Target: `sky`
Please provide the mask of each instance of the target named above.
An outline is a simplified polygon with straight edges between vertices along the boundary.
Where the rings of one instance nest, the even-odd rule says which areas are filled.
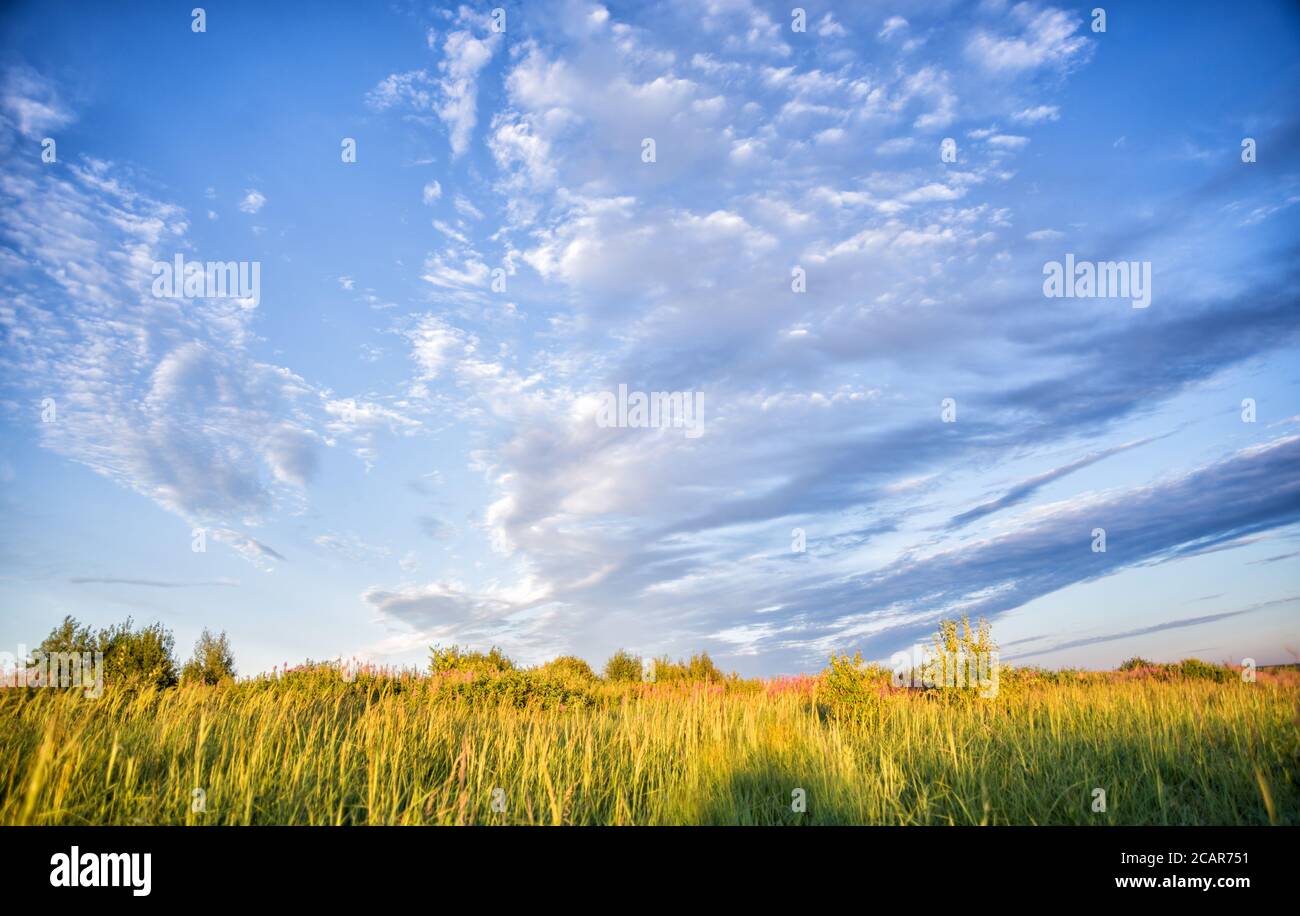
[[[1113,4],[1101,29],[1091,3],[807,2],[801,8],[747,0],[472,5],[212,2],[198,32],[192,3],[10,2],[0,14],[0,648],[34,645],[67,614],[99,627],[130,617],[171,627],[183,657],[204,627],[228,632],[242,674],[311,658],[422,665],[430,645],[497,646],[525,664],[573,653],[598,664],[616,649],[677,657],[700,651],[747,676],[818,671],[838,651],[881,660],[928,637],[942,617],[989,618],[1005,663],[1110,668],[1125,659],[1292,662],[1300,655],[1300,156],[1300,8],[1286,2]],[[176,259],[257,265],[257,295],[155,296],[156,266]],[[1135,295],[1047,296],[1044,271],[1067,260],[1150,269],[1149,305]],[[608,424],[600,408],[618,390],[680,393],[701,406],[696,428]]]

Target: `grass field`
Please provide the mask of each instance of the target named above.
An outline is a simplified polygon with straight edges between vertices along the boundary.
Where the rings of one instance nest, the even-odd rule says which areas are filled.
[[[0,690],[0,824],[1300,824],[1300,677],[1262,674],[1255,684],[1125,673],[1004,676],[999,696],[985,700],[933,691],[875,689],[849,704],[828,701],[827,678],[643,685],[548,680],[529,673],[341,676],[333,667],[314,666],[284,676],[211,686],[107,690],[97,701],[49,688]],[[794,790],[803,789],[806,811],[793,811]],[[1105,811],[1095,811],[1097,788],[1105,791]]]

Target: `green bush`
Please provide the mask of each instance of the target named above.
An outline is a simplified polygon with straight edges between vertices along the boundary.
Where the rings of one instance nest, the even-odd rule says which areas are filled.
[[[537,671],[528,672],[512,670],[494,674],[479,672],[468,678],[451,678],[442,680],[436,687],[436,694],[439,698],[464,700],[475,706],[487,706],[506,705],[521,709],[531,707],[556,708],[586,707],[595,705],[595,697],[587,688],[559,678],[547,676]]]
[[[961,620],[941,620],[937,631],[932,640],[933,659],[927,669],[917,680],[929,689],[960,693],[973,693],[980,690],[979,678],[992,675],[993,655],[998,652],[998,646],[992,637],[990,624],[982,618],[974,628],[967,617],[963,616]]]
[[[1238,676],[1234,671],[1224,666],[1212,664],[1196,658],[1190,658],[1169,666],[1171,672],[1188,679],[1209,680],[1218,683],[1225,683],[1237,680]]]
[[[98,635],[98,650],[103,653],[105,683],[163,687],[175,686],[178,682],[176,662],[174,656],[174,638],[171,632],[159,622],[135,631],[132,626],[132,621],[129,617],[125,622],[102,630]]]
[[[654,681],[661,683],[717,683],[725,680],[726,676],[715,664],[707,653],[701,653],[692,656],[688,661],[672,662],[667,655],[653,660]]]
[[[622,649],[618,649],[606,663],[604,670],[604,678],[611,682],[636,682],[642,680],[642,661],[640,656],[634,656]]]
[[[89,627],[80,625],[76,619],[66,615],[63,622],[50,633],[38,647],[38,651],[48,656],[58,653],[78,654],[96,652],[99,648],[98,641]]]
[[[236,675],[233,656],[226,633],[215,636],[204,628],[195,646],[193,656],[184,666],[181,673],[181,682],[215,685],[225,680],[233,680]]]
[[[431,674],[440,674],[452,672],[464,672],[474,674],[497,674],[516,670],[515,663],[496,647],[487,652],[465,650],[455,645],[446,648],[435,646],[430,647],[431,656],[430,665]]]
[[[847,710],[869,708],[877,703],[890,682],[890,673],[879,665],[866,665],[859,652],[852,655],[831,655],[828,667],[821,674],[817,695],[820,701],[826,703],[834,710],[842,712]]]
[[[1125,672],[1134,672],[1160,680],[1167,680],[1179,678],[1199,680],[1207,680],[1218,683],[1227,683],[1235,680],[1239,677],[1232,669],[1193,658],[1171,663],[1156,663],[1140,657],[1127,659],[1118,670]]]
[[[165,687],[174,686],[178,679],[174,654],[174,638],[171,632],[160,623],[134,630],[131,617],[122,623],[95,632],[67,615],[60,625],[54,628],[38,647],[38,651],[47,655],[55,653],[102,653],[104,682],[110,684]]]
[[[564,681],[571,681],[581,683],[590,683],[598,679],[588,663],[584,660],[575,656],[561,656],[540,667],[537,671],[544,676]]]

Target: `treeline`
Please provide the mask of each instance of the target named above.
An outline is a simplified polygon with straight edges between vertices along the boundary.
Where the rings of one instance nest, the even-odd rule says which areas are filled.
[[[170,687],[182,683],[216,684],[234,679],[236,675],[233,654],[225,631],[216,636],[205,628],[195,645],[192,656],[182,665],[177,662],[174,651],[175,640],[171,631],[159,623],[136,628],[129,617],[124,622],[94,631],[68,615],[39,645],[37,651],[48,658],[57,654],[86,655],[102,654],[105,683],[130,683],[160,687]]]
[[[581,681],[595,681],[599,679],[615,683],[650,681],[657,683],[715,683],[737,678],[736,674],[727,674],[718,668],[706,652],[693,655],[689,660],[672,661],[668,656],[645,658],[620,649],[607,660],[599,676],[585,660],[575,656],[561,656],[534,669],[540,673]],[[526,670],[495,647],[486,652],[468,650],[454,645],[449,647],[431,646],[430,672],[434,674],[461,672],[476,674],[504,674]]]
[[[68,615],[41,643],[36,652],[48,659],[57,655],[101,656],[105,684],[171,687],[182,683],[212,685],[235,681],[237,671],[227,633],[215,634],[204,628],[187,662],[177,663],[173,633],[160,623],[136,627],[131,619],[96,631]],[[599,682],[618,684],[645,682],[660,684],[739,684],[740,676],[719,669],[706,652],[675,662],[667,656],[643,657],[619,648],[597,673],[585,659],[569,655],[535,666],[521,666],[496,647],[485,652],[454,646],[432,646],[428,670],[431,675],[462,674],[488,683],[493,690],[532,692],[538,681],[580,691]],[[1194,659],[1162,664],[1132,657],[1114,673],[1062,670],[1050,671],[1029,667],[1001,667],[1003,686],[1043,685],[1109,677],[1212,680],[1224,683],[1240,679],[1253,680],[1254,672]],[[890,669],[864,662],[860,656],[832,656],[828,667],[818,676],[827,697],[876,695],[891,679]],[[933,641],[934,658],[985,658],[997,650],[986,620],[973,626],[966,619],[941,622]],[[321,670],[351,680],[359,673],[384,675],[385,669],[310,662],[293,670],[296,675]],[[988,685],[981,681],[959,685],[966,691]],[[997,685],[999,667],[994,659],[993,670],[986,672]],[[418,672],[408,671],[402,677],[418,677]]]
[[[234,680],[237,675],[233,653],[226,633],[214,634],[205,628],[195,644],[190,659],[182,664],[176,660],[174,634],[160,623],[137,627],[131,619],[96,631],[69,615],[41,643],[37,650],[42,656],[102,654],[104,682],[171,687],[185,682],[212,685]],[[493,675],[531,671],[568,680],[621,683],[647,681],[662,683],[718,683],[738,676],[721,671],[707,653],[694,654],[687,660],[673,661],[667,656],[646,659],[621,649],[611,655],[599,676],[586,661],[575,656],[563,656],[531,669],[521,666],[495,647],[486,652],[461,648],[432,646],[429,670],[432,674],[452,672]]]

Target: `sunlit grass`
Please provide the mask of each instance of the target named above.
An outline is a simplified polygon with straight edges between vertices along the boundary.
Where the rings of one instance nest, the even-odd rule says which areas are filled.
[[[292,680],[132,691],[108,689],[98,701],[49,689],[0,690],[0,824],[1300,824],[1298,709],[1300,690],[1293,680],[1264,680],[1255,684],[1110,678],[1004,689],[995,700],[949,700],[906,690],[889,694],[850,715],[835,715],[816,695],[816,680],[765,686],[753,681],[663,689],[597,684],[587,687],[588,703],[517,704],[449,697],[439,679],[362,677],[349,684],[332,672]],[[807,812],[792,811],[792,791],[806,791]],[[1095,787],[1106,791],[1106,812],[1093,811]],[[202,791],[203,811],[194,811],[195,788]],[[494,789],[505,807],[494,811]]]

